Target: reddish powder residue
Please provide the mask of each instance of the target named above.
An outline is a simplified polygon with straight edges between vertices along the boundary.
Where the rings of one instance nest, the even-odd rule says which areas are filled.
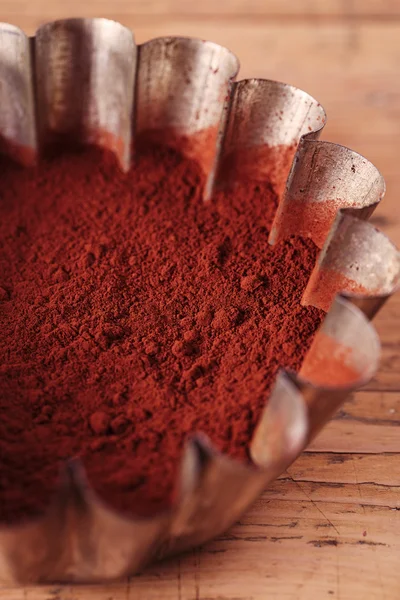
[[[222,157],[221,165],[218,174],[218,183],[228,183],[233,180],[244,180],[265,182],[266,181],[274,182],[277,195],[280,198],[283,192],[297,146],[295,143],[291,145],[281,145],[273,147],[265,145],[254,146],[229,152]]]
[[[337,215],[337,211],[347,205],[345,201],[335,199],[318,202],[312,201],[306,198],[299,200],[290,200],[286,199],[281,205],[272,226],[272,240],[275,242],[285,239],[293,235],[297,235],[309,238],[321,249],[324,244],[327,236]]]
[[[329,309],[336,295],[341,292],[348,292],[356,294],[369,295],[373,295],[380,290],[368,290],[363,286],[355,281],[347,277],[343,274],[331,269],[318,268],[318,265],[314,270],[311,276],[303,296],[302,302],[305,306],[312,305],[317,307],[327,312]]]
[[[33,147],[16,144],[14,141],[9,140],[0,134],[0,155],[5,155],[13,159],[18,163],[28,167],[34,165],[36,162],[36,152]]]
[[[106,149],[114,153],[118,158],[121,167],[124,171],[127,166],[127,158],[129,154],[130,146],[130,141],[127,146],[125,139],[103,128],[96,128],[96,130],[88,135],[87,143]]]
[[[211,127],[194,132],[190,135],[182,134],[178,130],[173,128],[153,129],[148,129],[139,133],[136,140],[136,146],[140,148],[151,145],[156,146],[164,146],[179,152],[188,159],[196,161],[201,168],[204,174],[208,174],[212,167],[216,156],[216,151],[218,132],[218,126]]]
[[[346,385],[353,385],[360,380],[362,373],[355,368],[354,351],[352,348],[342,345],[333,338],[319,331],[318,336],[311,345],[299,372],[300,376],[318,386],[326,386],[330,387]]]
[[[3,521],[34,514],[46,507],[58,477],[60,464],[71,456],[81,456],[93,486],[112,507],[132,513],[147,514],[169,505],[185,439],[193,431],[204,431],[219,449],[241,460],[248,460],[247,448],[279,366],[298,369],[324,313],[314,308],[304,308],[299,304],[318,251],[311,241],[293,238],[272,248],[266,241],[278,200],[270,184],[239,182],[205,204],[202,200],[204,177],[198,165],[167,149],[143,148],[135,166],[124,175],[111,154],[92,148],[48,158],[32,169],[23,169],[3,159],[0,164],[0,408],[0,516]]]

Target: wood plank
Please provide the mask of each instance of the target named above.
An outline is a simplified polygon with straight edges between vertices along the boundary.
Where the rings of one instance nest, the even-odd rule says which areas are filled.
[[[400,454],[386,455],[380,454],[376,455],[325,453],[306,452],[276,481],[272,483],[264,494],[264,498],[269,498],[294,501],[306,500],[333,503],[345,503],[378,506],[388,506],[394,509],[400,509]]]
[[[380,338],[382,347],[380,363],[378,371],[371,381],[365,388],[367,390],[375,390],[379,391],[388,390],[400,390],[400,295],[398,292],[388,301],[374,320],[374,324]]]
[[[356,504],[362,507],[369,505],[374,506],[389,507],[395,511],[400,510],[400,486],[392,486],[378,485],[371,483],[351,484],[353,485],[337,482],[315,482],[311,480],[294,479],[291,477],[286,477],[273,482],[265,494],[265,498],[273,499],[279,502],[286,502],[291,503],[306,500],[310,502],[314,502],[334,504]],[[400,461],[399,455],[396,456],[397,461]],[[320,511],[316,508],[316,513]],[[297,468],[293,466],[294,471]]]
[[[349,399],[338,413],[335,419],[339,422],[347,422],[352,424],[359,423],[368,426],[377,425],[395,428],[400,425],[400,392],[371,392],[363,390],[357,393],[353,397]],[[370,432],[367,437],[373,438]]]
[[[67,5],[61,0],[36,0],[32,1],[22,0],[7,1],[2,2],[2,11],[5,16],[19,14],[23,14],[28,17],[45,14],[49,18],[58,18],[66,16],[113,16],[117,14],[123,14],[135,16],[157,16],[162,15],[188,17],[203,17],[214,18],[222,15],[226,18],[243,19],[266,17],[293,18],[308,20],[315,18],[329,18],[392,17],[400,15],[400,4],[395,0],[353,0],[353,2],[344,2],[340,0],[287,0],[283,2],[279,0],[222,0],[218,2],[207,0],[200,2],[191,2],[187,0],[122,0],[114,0],[113,4],[105,0],[98,0],[94,3],[83,3],[76,0],[71,0]]]
[[[328,424],[310,446],[310,450],[319,452],[364,453],[375,453],[400,452],[400,438],[399,434],[400,416],[400,392],[369,392],[363,391],[357,393],[352,400],[346,402],[334,419]]]
[[[391,488],[400,487],[400,465],[399,454],[361,454],[357,453],[347,454],[333,453],[325,454],[321,453],[305,452],[287,471],[290,477],[296,482],[301,481],[339,484],[366,485],[374,485]],[[400,493],[397,503],[400,507]]]
[[[350,452],[354,451],[366,453],[385,452],[399,452],[399,431],[398,427],[389,428],[384,426],[376,425],[367,426],[359,423],[349,423],[342,421],[334,420],[327,425],[323,431],[314,441],[310,446],[311,450],[317,451]]]

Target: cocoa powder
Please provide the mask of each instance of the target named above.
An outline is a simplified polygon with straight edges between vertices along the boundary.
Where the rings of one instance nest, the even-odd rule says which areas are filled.
[[[293,238],[274,247],[268,246],[268,232],[278,203],[272,183],[237,182],[204,203],[201,198],[205,178],[197,164],[166,148],[143,148],[130,172],[122,174],[113,156],[96,148],[54,154],[28,170],[1,158],[0,171],[0,385],[0,518],[5,522],[37,514],[46,507],[57,483],[61,463],[70,457],[80,456],[94,488],[114,508],[136,514],[149,514],[170,504],[185,437],[196,431],[204,431],[219,449],[240,460],[248,460],[248,444],[279,367],[298,370],[323,315],[321,310],[300,307],[300,299],[318,253],[312,241]]]

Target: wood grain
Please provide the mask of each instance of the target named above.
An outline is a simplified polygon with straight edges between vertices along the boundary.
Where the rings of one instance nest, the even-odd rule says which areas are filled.
[[[358,393],[352,401],[348,401],[336,417],[326,427],[310,446],[311,450],[319,452],[334,452],[349,453],[353,452],[366,453],[386,453],[391,452],[400,453],[399,423],[400,419],[400,392],[368,392],[364,391]]]
[[[156,17],[160,15],[211,18],[222,15],[226,18],[255,20],[261,17],[272,17],[280,19],[291,18],[310,20],[314,18],[369,18],[382,19],[400,16],[400,6],[397,0],[354,0],[348,3],[341,0],[290,0],[283,2],[279,0],[227,0],[195,2],[188,0],[115,0],[111,3],[107,0],[99,0],[83,3],[78,0],[71,0],[68,4],[61,0],[7,0],[2,2],[3,15],[22,15],[29,17],[48,18],[70,16],[113,16],[119,14],[138,16],[151,16]]]
[[[381,368],[368,386],[348,402],[302,457],[268,490],[241,522],[223,537],[186,556],[148,569],[142,576],[118,584],[102,587],[64,586],[0,590],[0,600],[199,600],[330,599],[353,600],[397,600],[400,596],[399,558],[400,554],[400,295],[386,305],[375,322],[382,341]],[[400,137],[400,3],[396,0],[288,0],[229,0],[193,2],[189,0],[94,0],[90,2],[51,0],[2,0],[0,8],[0,19],[17,24],[31,34],[43,21],[70,16],[105,16],[119,20],[134,30],[138,43],[159,35],[184,34],[213,40],[231,48],[242,59],[241,77],[264,77],[290,82],[312,93],[326,108],[330,118],[323,137],[352,147],[373,161],[386,177],[388,193],[372,220],[400,245],[400,170],[398,164],[398,141]]]

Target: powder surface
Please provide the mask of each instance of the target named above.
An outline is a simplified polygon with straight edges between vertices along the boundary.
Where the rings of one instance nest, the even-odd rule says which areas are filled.
[[[94,148],[53,156],[32,169],[23,169],[2,158],[0,167],[0,519],[8,521],[35,514],[47,505],[59,474],[60,463],[72,456],[81,456],[93,486],[112,507],[135,514],[148,514],[169,504],[185,438],[194,431],[204,431],[219,449],[241,460],[248,460],[248,444],[279,367],[298,368],[324,313],[317,309],[300,307],[300,300],[318,252],[312,242],[295,238],[271,248],[266,239],[278,201],[272,185],[240,183],[202,203],[203,176],[197,165],[170,150],[144,148],[131,171],[122,175],[113,156]]]

